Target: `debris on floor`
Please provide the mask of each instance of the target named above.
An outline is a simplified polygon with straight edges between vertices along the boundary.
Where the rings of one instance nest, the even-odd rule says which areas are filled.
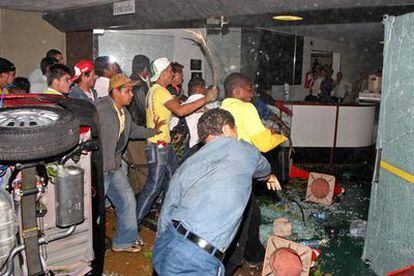
[[[335,197],[330,206],[304,201],[307,185],[306,181],[292,179],[289,184],[284,187],[283,199],[262,192],[257,198],[261,211],[262,223],[260,227],[260,240],[265,247],[268,240],[273,234],[273,223],[276,219],[285,218],[289,220],[292,226],[292,234],[287,239],[309,246],[314,249],[319,249],[320,256],[315,263],[316,267],[311,271],[311,275],[325,275],[329,273],[333,275],[375,275],[361,259],[366,223],[368,212],[370,192],[370,184],[366,176],[369,170],[358,170],[357,166],[353,167],[345,166],[338,169],[336,175],[347,192],[339,197]],[[304,222],[302,217],[301,208],[304,216]]]

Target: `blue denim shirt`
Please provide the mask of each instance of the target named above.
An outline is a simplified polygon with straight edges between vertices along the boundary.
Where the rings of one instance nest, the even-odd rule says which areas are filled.
[[[174,175],[172,179],[164,201],[158,225],[158,235],[164,231],[171,220],[178,220],[189,230],[224,252],[233,239],[239,227],[243,213],[251,193],[253,178],[262,179],[268,176],[271,171],[270,165],[255,147],[243,141],[239,141],[228,137],[217,137],[184,162]]]

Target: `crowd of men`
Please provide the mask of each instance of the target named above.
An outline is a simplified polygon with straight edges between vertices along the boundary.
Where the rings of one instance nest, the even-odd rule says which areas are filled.
[[[307,80],[305,81],[305,85],[309,90],[309,94],[306,96],[305,101],[319,101],[323,103],[337,102],[340,103],[354,103],[358,97],[358,93],[363,90],[357,90],[355,86],[353,90],[352,84],[346,79],[344,77],[342,72],[338,72],[337,71],[335,81],[332,77],[333,70],[328,66],[315,66],[307,75]]]
[[[245,258],[253,268],[264,260],[264,249],[259,240],[260,211],[252,193],[252,179],[257,179],[271,190],[281,189],[278,179],[271,173],[270,163],[260,154],[269,151],[285,141],[286,137],[264,126],[255,107],[251,102],[253,97],[253,84],[248,77],[240,73],[231,73],[224,81],[225,98],[220,107],[208,110],[206,105],[217,100],[218,91],[216,87],[207,88],[204,80],[199,78],[189,79],[187,95],[183,86],[183,65],[160,57],[151,62],[144,54],[133,57],[131,77],[127,77],[108,56],[101,56],[93,60],[80,60],[70,69],[64,65],[61,52],[51,49],[40,62],[40,68],[31,73],[24,87],[25,92],[56,94],[81,99],[93,103],[99,116],[102,144],[104,180],[104,189],[108,204],[112,204],[116,214],[116,233],[112,240],[112,251],[138,253],[145,243],[140,234],[142,223],[156,201],[161,202],[156,241],[153,250],[153,268],[160,275],[190,274],[195,275],[232,275]],[[124,155],[131,161],[141,159],[145,156],[148,170],[146,182],[135,190],[123,165]],[[0,86],[2,94],[15,93],[14,89],[23,87],[15,77],[16,69],[13,63],[0,57]],[[181,125],[187,126],[189,137],[185,148],[177,161],[177,149],[172,146],[177,137],[172,135],[176,127]]]

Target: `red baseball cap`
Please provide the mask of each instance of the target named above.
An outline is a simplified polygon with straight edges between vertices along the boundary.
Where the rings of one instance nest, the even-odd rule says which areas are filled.
[[[73,68],[74,70],[74,74],[72,78],[71,77],[71,82],[73,82],[79,78],[82,74],[86,73],[91,72],[94,68],[93,62],[90,60],[80,60],[75,64]]]

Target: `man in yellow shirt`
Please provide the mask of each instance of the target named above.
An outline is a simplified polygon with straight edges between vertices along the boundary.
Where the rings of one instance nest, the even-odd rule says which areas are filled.
[[[148,168],[148,174],[146,182],[139,194],[137,200],[137,219],[138,229],[141,228],[143,220],[150,210],[151,206],[162,190],[166,190],[169,182],[178,165],[174,154],[170,145],[171,139],[169,127],[172,114],[180,117],[188,115],[207,104],[213,101],[217,98],[217,89],[213,88],[208,91],[206,97],[200,99],[188,104],[181,105],[178,100],[174,98],[166,88],[171,83],[173,74],[170,62],[167,58],[158,58],[151,63],[151,81],[153,84],[148,92],[146,100],[146,122],[148,128],[153,128],[156,121],[166,122],[160,129],[161,133],[147,139],[146,151]],[[139,238],[140,246],[145,243]]]
[[[252,83],[248,77],[240,73],[232,73],[224,81],[225,98],[220,107],[231,113],[235,119],[239,139],[247,142],[253,145],[261,152],[267,152],[271,150],[288,139],[285,136],[274,133],[265,127],[261,121],[257,110],[251,102],[253,95],[253,88]],[[260,210],[255,201],[253,193],[246,208],[245,215],[239,231],[238,239],[234,241],[234,250],[227,253],[226,275],[232,275],[233,271],[240,265],[244,256],[249,264],[255,266],[263,260],[264,256],[264,249],[259,240]]]
[[[7,88],[7,86],[11,85],[15,77],[16,69],[13,63],[10,61],[4,58],[0,58],[0,95],[3,94],[9,94],[9,92]]]
[[[233,73],[227,77],[224,84],[225,94],[225,99],[222,103],[221,109],[222,108],[230,112],[235,117],[238,134],[239,139],[254,145],[261,152],[267,152],[287,140],[286,136],[272,133],[271,130],[266,128],[261,121],[257,110],[254,105],[250,102],[253,96],[253,89],[251,81],[245,75],[238,73]]]

